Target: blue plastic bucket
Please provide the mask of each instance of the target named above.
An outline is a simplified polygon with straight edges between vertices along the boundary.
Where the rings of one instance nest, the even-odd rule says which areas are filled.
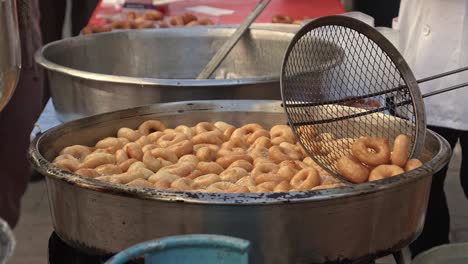
[[[184,236],[175,236],[141,243],[125,250],[117,254],[106,262],[106,264],[123,264],[139,257],[144,257],[146,264],[248,264],[248,259],[249,241],[237,238],[217,235],[188,235]]]

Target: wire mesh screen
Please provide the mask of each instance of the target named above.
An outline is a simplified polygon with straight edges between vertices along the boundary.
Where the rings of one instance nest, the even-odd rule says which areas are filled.
[[[392,144],[395,137],[400,134],[406,134],[411,138],[413,147],[417,137],[416,125],[417,113],[408,87],[399,69],[388,55],[376,42],[357,30],[342,25],[323,25],[310,29],[302,29],[291,43],[284,60],[281,79],[281,86],[284,106],[291,126],[302,145],[313,158],[331,172],[338,175],[335,164],[341,156],[350,154],[353,142],[360,137],[367,136],[386,138]]]

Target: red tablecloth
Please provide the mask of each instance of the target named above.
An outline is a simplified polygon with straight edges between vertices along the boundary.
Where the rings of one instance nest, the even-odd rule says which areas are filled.
[[[313,17],[317,17],[343,13],[345,11],[339,0],[272,0],[265,10],[256,20],[257,23],[269,23],[275,14],[283,14],[291,16],[294,19],[302,20],[304,16]],[[186,8],[189,7],[204,5],[219,8],[233,10],[234,14],[214,17],[203,15],[199,16],[210,17],[217,24],[239,24],[257,4],[258,0],[187,0],[185,1],[175,2],[170,4],[167,11],[167,16],[178,15],[187,12]],[[105,23],[105,18],[122,12],[122,8],[109,7],[105,7],[99,2],[89,23],[91,25],[101,25]]]

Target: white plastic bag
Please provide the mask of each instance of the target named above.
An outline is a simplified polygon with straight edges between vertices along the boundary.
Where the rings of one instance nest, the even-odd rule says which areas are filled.
[[[15,247],[15,240],[12,232],[9,226],[4,220],[0,218],[0,264],[5,264],[12,255]]]

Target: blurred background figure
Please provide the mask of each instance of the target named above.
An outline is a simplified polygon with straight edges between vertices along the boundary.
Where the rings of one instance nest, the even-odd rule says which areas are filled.
[[[392,19],[398,15],[399,8],[400,4],[400,0],[387,0],[383,1],[367,0],[355,0],[354,3],[354,7],[353,7],[355,11],[359,11],[368,14],[374,18],[374,22],[376,27],[392,27]]]
[[[374,23],[376,27],[391,27],[393,18],[397,17],[398,15],[400,4],[400,0],[387,0],[383,1],[367,0],[341,0],[341,2],[345,8],[349,11],[358,11],[366,14],[374,18]]]
[[[42,42],[44,45],[51,42],[62,39],[65,36],[76,36],[80,34],[81,29],[86,26],[95,8],[99,1],[97,0],[40,0],[39,6],[41,15],[40,22],[40,27],[42,35]],[[46,96],[44,98],[43,104],[45,105],[49,98],[48,80],[46,75],[44,82]]]
[[[402,0],[396,25],[400,33],[400,47],[405,58],[415,75],[416,79],[427,77],[436,74],[468,66],[468,1],[464,0]],[[468,104],[468,92],[465,88],[444,94],[443,97],[433,97],[424,100],[429,128],[441,135],[449,142],[452,150],[459,141],[462,151],[462,161],[460,173],[460,181],[466,197],[468,197]],[[414,256],[423,251],[439,245],[449,243],[450,219],[446,196],[444,190],[444,184],[448,168],[448,165],[433,176],[429,202],[423,232],[410,248]],[[425,84],[419,86],[425,93],[468,81],[468,73],[462,73]]]
[[[33,57],[36,50],[40,48],[42,44],[41,35],[39,24],[39,0],[17,0],[17,5],[21,46],[21,52],[22,66],[19,79],[16,90],[10,101],[0,113],[0,159],[2,162],[2,168],[0,172],[0,217],[6,220],[10,226],[14,227],[18,221],[20,209],[20,200],[26,189],[31,173],[31,169],[27,157],[27,151],[30,141],[30,135],[36,121],[42,111],[44,98],[43,87],[43,72],[35,62]]]
[[[65,22],[67,11],[69,11],[71,28],[65,30],[70,30],[69,34],[72,36],[77,36],[80,32],[87,24],[99,0],[41,0],[40,2],[41,20],[40,24],[43,37],[43,43],[49,43],[53,41],[61,39],[63,35],[62,34],[64,30]]]
[[[415,75],[416,79],[427,77],[435,74],[468,66],[468,0],[396,0],[382,1],[362,0],[346,1],[355,11],[360,11],[374,17],[376,26],[391,27],[394,21],[395,30],[399,30],[399,48]],[[453,150],[458,141],[462,150],[462,162],[460,172],[460,180],[465,197],[468,197],[468,129],[468,92],[463,89],[445,94],[442,99],[438,97],[425,99],[428,127],[444,137],[450,144]],[[450,225],[449,209],[444,188],[448,165],[433,176],[431,189],[425,223],[423,231],[416,241],[409,247],[413,257],[422,252],[436,246],[449,243]],[[424,84],[419,87],[425,92],[428,92],[468,81],[468,72]],[[394,16],[398,18],[393,21]]]

